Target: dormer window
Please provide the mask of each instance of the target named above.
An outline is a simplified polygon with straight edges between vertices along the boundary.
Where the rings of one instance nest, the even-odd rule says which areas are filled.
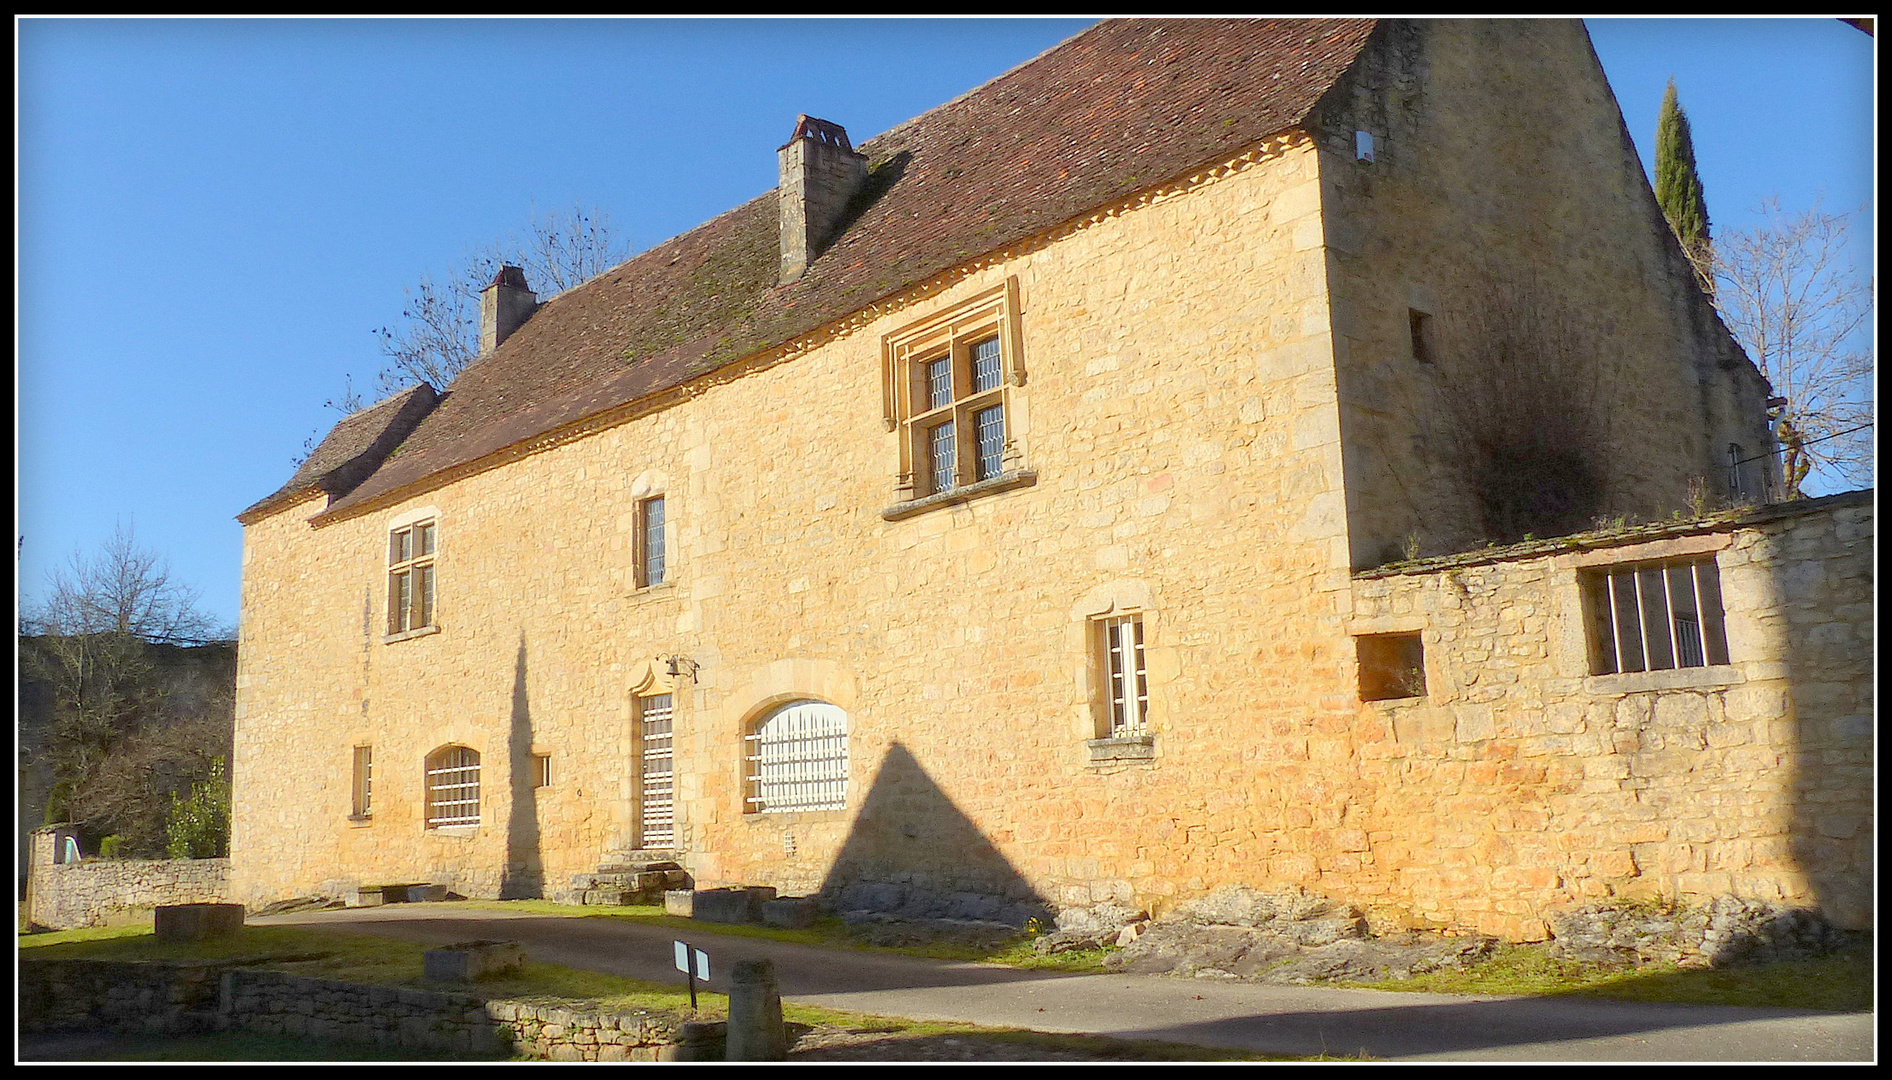
[[[954,502],[1030,482],[1036,475],[1022,468],[1019,434],[1012,424],[1011,396],[1024,381],[1016,319],[1016,285],[1010,282],[886,338],[886,426],[900,434],[899,503],[883,512],[890,520],[946,502]]]

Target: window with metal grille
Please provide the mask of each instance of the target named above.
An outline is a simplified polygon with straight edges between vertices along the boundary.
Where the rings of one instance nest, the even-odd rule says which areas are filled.
[[[1114,738],[1149,734],[1147,719],[1149,700],[1144,646],[1143,623],[1140,615],[1127,615],[1098,620],[1103,663],[1104,690],[1108,706],[1109,737]]]
[[[1590,627],[1591,669],[1593,674],[1625,673],[1727,664],[1729,660],[1717,566],[1712,558],[1630,564],[1587,572],[1584,578],[1584,596]]]
[[[477,826],[480,821],[480,756],[476,750],[462,746],[445,746],[429,755],[425,760],[426,828]]]
[[[355,746],[353,750],[352,789],[352,817],[369,817],[372,812],[372,748],[368,746]]]
[[[747,737],[748,789],[746,811],[763,813],[846,808],[848,769],[848,728],[846,711],[825,702],[806,700],[782,705],[768,714]]]
[[[638,505],[638,561],[636,575],[637,587],[644,588],[664,583],[667,579],[665,517],[665,501],[662,495],[642,500]]]
[[[388,634],[395,635],[432,627],[434,623],[436,530],[434,521],[427,521],[396,529],[390,532],[388,606]]]
[[[640,734],[640,794],[640,846],[647,849],[671,848],[675,843],[673,748],[673,695],[661,694],[637,699]]]

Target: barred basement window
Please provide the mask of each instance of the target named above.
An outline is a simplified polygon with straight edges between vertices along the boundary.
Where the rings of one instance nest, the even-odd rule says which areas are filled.
[[[637,553],[636,584],[639,589],[662,584],[667,580],[665,510],[665,501],[662,495],[639,501],[637,519]]]
[[[477,826],[480,821],[480,755],[469,747],[451,745],[441,748],[428,756],[425,761],[426,825],[428,829],[458,826]]]
[[[807,700],[788,703],[770,712],[747,737],[748,789],[745,811],[764,813],[845,809],[848,773],[848,730],[846,713],[838,707],[821,701]]]
[[[637,698],[640,739],[639,845],[646,849],[668,849],[675,845],[675,830],[673,752],[673,697],[669,694]]]
[[[1148,704],[1149,700],[1142,617],[1137,614],[1099,620],[1099,628],[1102,651],[1105,698],[1108,702],[1109,729],[1106,735],[1111,738],[1148,735]]]
[[[425,521],[394,530],[390,533],[388,603],[388,634],[395,635],[432,627],[434,623],[435,577],[434,557],[436,528],[434,521]]]
[[[352,802],[351,817],[366,818],[372,814],[372,746],[355,746],[353,750],[352,789]]]
[[[1596,675],[1719,665],[1729,662],[1717,565],[1712,558],[1623,565],[1589,572],[1584,577],[1584,597],[1590,629],[1591,672]]]

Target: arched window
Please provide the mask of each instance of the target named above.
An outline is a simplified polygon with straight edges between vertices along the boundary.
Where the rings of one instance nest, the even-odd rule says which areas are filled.
[[[848,726],[846,712],[832,703],[804,699],[783,705],[766,714],[747,737],[748,793],[745,811],[762,813],[840,809],[846,807],[848,768]]]
[[[480,754],[469,747],[448,745],[427,756],[425,763],[426,828],[477,826],[480,821]]]

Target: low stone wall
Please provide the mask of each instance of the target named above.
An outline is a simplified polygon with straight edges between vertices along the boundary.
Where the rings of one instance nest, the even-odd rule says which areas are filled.
[[[614,1012],[527,1001],[489,1000],[474,995],[354,984],[242,967],[247,961],[157,963],[22,959],[19,966],[21,1031],[94,1030],[173,1035],[232,1029],[468,1055],[511,1054],[560,1061],[722,1060],[724,1024],[691,1022],[675,1014],[644,1011]]]
[[[54,930],[100,925],[116,917],[146,912],[161,905],[228,902],[230,898],[230,863],[227,858],[194,860],[89,860],[77,863],[36,862],[31,868],[28,886],[27,921]]]

